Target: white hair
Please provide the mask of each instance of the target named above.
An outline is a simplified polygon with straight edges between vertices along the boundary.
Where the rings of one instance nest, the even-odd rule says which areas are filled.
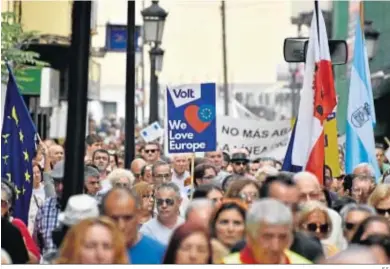
[[[165,182],[167,183],[163,183],[157,186],[156,191],[157,192],[159,192],[161,190],[170,190],[174,191],[177,198],[181,198],[181,193],[179,188],[175,183],[171,182]]]
[[[10,256],[6,250],[2,249],[1,250],[1,264],[12,264],[12,260]]]
[[[206,198],[196,198],[189,203],[186,210],[185,217],[187,219],[192,210],[202,210],[206,208],[213,208],[213,202],[210,200]]]
[[[355,170],[360,168],[364,169],[365,168],[369,171],[370,175],[370,176],[375,177],[375,171],[371,164],[367,163],[362,163],[358,164],[358,165],[354,167],[353,172],[355,175]]]
[[[274,167],[269,165],[266,165],[258,169],[255,175],[257,177],[261,175],[262,174],[273,176],[275,176],[277,175],[279,171]]]
[[[348,214],[353,211],[361,211],[369,213],[371,215],[376,215],[376,211],[372,206],[364,204],[363,204],[350,203],[346,205],[341,209],[340,213],[341,219],[342,217],[343,224],[345,224]]]
[[[117,181],[122,178],[127,178],[131,187],[132,187],[135,180],[133,173],[129,170],[120,168],[117,168],[111,172],[107,177],[107,180],[114,186]]]
[[[284,225],[293,226],[293,216],[290,208],[285,205],[281,202],[275,199],[270,198],[266,198],[257,201],[253,203],[247,213],[246,218],[246,226],[247,232],[254,236],[257,234],[259,227],[263,222],[272,225]]]

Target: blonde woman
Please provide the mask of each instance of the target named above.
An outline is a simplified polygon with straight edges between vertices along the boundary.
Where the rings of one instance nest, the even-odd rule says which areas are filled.
[[[390,223],[390,184],[378,184],[370,196],[368,200],[368,204],[374,207],[376,210],[378,214],[384,216]]]
[[[324,243],[324,242],[330,235],[332,231],[333,227],[331,219],[328,213],[327,207],[321,203],[317,201],[309,201],[303,204],[299,215],[299,219],[298,226],[300,230],[312,235],[321,241],[326,258],[335,255],[338,251],[336,246]]]
[[[153,217],[154,213],[153,211],[154,209],[154,203],[155,199],[154,194],[154,190],[153,186],[145,182],[141,181],[133,186],[132,190],[141,203],[141,207],[139,211],[138,212],[138,216],[139,228]]]
[[[127,264],[129,263],[125,241],[123,235],[114,223],[108,217],[102,217],[98,218],[86,219],[73,226],[67,233],[59,251],[59,257],[56,262],[58,264]]]
[[[108,183],[109,181],[112,187],[122,187],[126,188],[131,189],[135,180],[135,178],[133,174],[130,170],[119,168],[114,170],[107,176]]]

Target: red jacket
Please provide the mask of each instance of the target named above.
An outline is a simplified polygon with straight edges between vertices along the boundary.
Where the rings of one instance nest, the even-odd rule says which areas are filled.
[[[32,237],[29,232],[27,227],[22,220],[15,218],[12,219],[12,223],[15,227],[19,228],[18,229],[21,233],[26,245],[27,250],[33,254],[39,261],[40,257],[40,252]]]

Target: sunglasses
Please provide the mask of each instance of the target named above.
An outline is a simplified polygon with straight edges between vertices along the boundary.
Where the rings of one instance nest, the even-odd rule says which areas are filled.
[[[158,206],[162,206],[164,203],[168,206],[173,206],[175,204],[175,200],[173,199],[168,198],[166,199],[157,199],[156,202]]]
[[[169,178],[171,176],[168,172],[168,174],[158,174],[154,177],[159,178]]]
[[[346,230],[351,230],[357,225],[359,224],[346,222],[344,226]]]
[[[150,150],[145,150],[145,153],[148,153],[146,154],[150,153],[154,153],[158,150],[156,149],[152,149]]]
[[[385,215],[386,213],[387,212],[390,216],[390,208],[384,209],[379,208],[375,208],[378,214],[381,215]]]
[[[256,193],[243,193],[238,196],[243,200],[248,200],[250,197],[252,200],[257,199],[259,198],[259,195]]]
[[[233,162],[234,165],[241,166],[246,166],[248,162],[241,161],[243,162]]]
[[[138,179],[141,175],[142,174],[134,174],[134,177]]]
[[[311,232],[316,232],[319,228],[320,233],[322,233],[323,234],[328,232],[329,230],[329,224],[321,224],[321,225],[314,223],[310,223],[306,225],[306,229]]]

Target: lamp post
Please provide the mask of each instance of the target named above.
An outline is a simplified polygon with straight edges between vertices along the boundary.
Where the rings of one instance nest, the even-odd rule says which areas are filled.
[[[374,29],[372,25],[372,21],[364,21],[364,33],[366,42],[367,54],[368,57],[370,61],[373,59],[376,53],[377,43],[378,45],[378,40],[380,33],[376,30]]]
[[[149,108],[150,106],[149,121],[151,123],[159,120],[158,113],[158,101],[159,97],[158,92],[158,78],[156,72],[159,67],[161,72],[162,60],[164,52],[160,47],[162,39],[164,27],[166,16],[167,18],[168,13],[158,5],[158,1],[152,1],[152,5],[141,12],[144,22],[144,42],[151,45],[150,56],[151,63],[150,94],[150,101]]]
[[[150,97],[150,108],[149,123],[152,123],[159,120],[159,107],[158,103],[159,97],[159,89],[158,74],[162,69],[162,64],[164,52],[160,47],[154,47],[149,52],[150,56],[151,66]]]

